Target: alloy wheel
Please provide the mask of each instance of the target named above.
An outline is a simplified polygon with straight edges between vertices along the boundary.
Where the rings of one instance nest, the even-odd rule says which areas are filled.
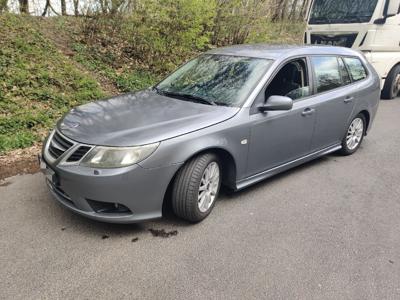
[[[353,150],[358,147],[362,139],[362,137],[364,133],[364,123],[362,119],[360,118],[355,118],[352,122],[348,130],[346,138],[346,143],[347,147],[349,150]]]
[[[199,210],[203,213],[208,211],[214,202],[219,189],[220,179],[220,170],[218,164],[215,162],[211,162],[205,169],[202,176],[199,187],[198,196],[198,206]]]

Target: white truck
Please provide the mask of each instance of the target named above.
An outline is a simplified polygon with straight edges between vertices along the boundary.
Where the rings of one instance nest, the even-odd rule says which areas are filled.
[[[381,77],[382,97],[386,99],[392,99],[399,95],[400,91],[400,0],[311,0],[307,16],[307,27],[304,39],[306,44],[323,44],[341,46],[357,49],[363,52],[369,61],[375,68]]]

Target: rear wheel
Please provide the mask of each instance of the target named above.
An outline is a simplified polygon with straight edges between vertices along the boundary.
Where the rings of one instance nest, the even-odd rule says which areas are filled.
[[[387,99],[392,99],[398,96],[399,96],[400,90],[400,65],[398,65],[392,69],[389,74],[385,81],[385,83],[384,87],[382,91],[382,98]]]
[[[356,152],[360,146],[362,142],[365,135],[366,129],[366,120],[363,114],[358,114],[352,121],[349,126],[345,136],[342,141],[342,148],[339,152],[343,155],[350,155]]]
[[[178,173],[174,181],[172,193],[172,207],[175,214],[180,217],[191,222],[197,222],[201,221],[209,215],[213,208],[216,200],[218,196],[221,183],[221,172],[220,163],[217,156],[211,153],[207,153],[196,157],[187,162]]]

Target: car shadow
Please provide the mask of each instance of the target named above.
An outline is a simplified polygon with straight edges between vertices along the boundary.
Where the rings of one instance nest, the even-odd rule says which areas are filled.
[[[225,187],[221,191],[222,201],[228,201],[236,199],[251,193],[257,190],[275,182],[282,180],[287,177],[294,176],[299,173],[312,168],[322,163],[330,161],[336,157],[334,156],[341,156],[337,154],[329,154],[329,155],[317,158],[309,162],[300,165],[273,176],[269,178],[265,179],[246,188],[235,192]]]
[[[168,189],[164,203],[162,218],[141,223],[123,224],[106,223],[89,219],[74,213],[59,206],[59,212],[64,220],[61,224],[64,224],[66,229],[71,229],[82,234],[89,235],[96,235],[106,239],[113,236],[142,235],[146,233],[150,233],[154,236],[161,232],[160,236],[165,237],[172,236],[181,229],[192,226],[194,224],[180,219],[173,214],[170,199],[171,194],[170,189]],[[299,173],[312,168],[322,163],[332,160],[336,160],[337,154],[330,154],[330,155],[318,158],[314,160],[291,169],[264,180],[240,191],[234,192],[224,187],[221,190],[220,199],[222,206],[225,201],[232,201],[236,200],[270,184],[284,179],[291,176],[295,176]]]

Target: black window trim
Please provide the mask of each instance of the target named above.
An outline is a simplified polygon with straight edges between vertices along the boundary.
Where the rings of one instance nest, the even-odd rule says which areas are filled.
[[[352,81],[352,83],[358,83],[363,81],[369,78],[370,74],[369,70],[365,65],[363,61],[359,57],[355,56],[341,56],[342,59],[349,73],[350,77]],[[354,80],[351,72],[348,66],[345,61],[345,58],[349,58],[358,59],[360,62],[365,71],[366,75],[366,77],[360,80],[356,81]]]
[[[304,55],[292,56],[284,60],[279,64],[271,75],[268,79],[264,84],[262,88],[254,99],[252,104],[250,107],[250,115],[259,113],[257,106],[264,100],[265,90],[281,69],[288,63],[294,60],[301,59],[305,59],[307,66],[307,70],[309,82],[311,93],[310,95],[299,99],[293,100],[294,103],[307,100],[311,98],[352,86],[361,83],[370,79],[370,73],[369,69],[364,62],[359,56],[355,55],[326,54],[308,54]],[[334,89],[318,93],[316,91],[316,80],[314,67],[312,63],[312,57],[316,56],[329,57],[336,57],[337,59],[341,58],[343,62],[349,73],[350,78],[352,82],[349,84],[338,87]],[[358,81],[353,81],[353,79],[347,65],[344,61],[345,57],[358,59],[360,61],[366,72],[366,78]]]
[[[300,55],[296,56],[291,56],[284,60],[276,67],[274,71],[265,83],[260,91],[253,101],[253,102],[250,108],[250,115],[254,114],[259,113],[258,106],[261,102],[267,100],[264,98],[266,89],[282,68],[287,64],[295,60],[304,59],[306,66],[307,75],[310,88],[311,92],[311,95],[301,98],[293,100],[294,103],[308,99],[314,96],[314,76],[312,72],[311,61],[308,55]]]
[[[335,91],[355,85],[367,80],[370,78],[370,74],[369,70],[365,65],[363,61],[360,57],[353,55],[346,55],[326,54],[311,54],[313,55],[309,55],[311,63],[313,62],[311,58],[317,56],[328,57],[345,58],[345,57],[358,59],[360,61],[366,72],[366,76],[364,79],[357,81],[353,81],[350,71],[349,73],[352,83],[350,84],[340,86],[330,90],[317,93],[316,88],[316,78],[314,65],[312,64],[313,80],[313,85],[314,87],[312,96],[318,96]],[[346,67],[347,69],[347,65],[344,61]]]
[[[347,73],[350,80],[350,83],[345,84],[344,79],[344,77],[343,70],[340,68],[340,71],[342,79],[343,86],[347,86],[353,83],[354,81],[352,77],[349,69],[343,58],[344,57],[338,56],[337,58],[339,66],[340,67],[340,63],[341,61]]]

